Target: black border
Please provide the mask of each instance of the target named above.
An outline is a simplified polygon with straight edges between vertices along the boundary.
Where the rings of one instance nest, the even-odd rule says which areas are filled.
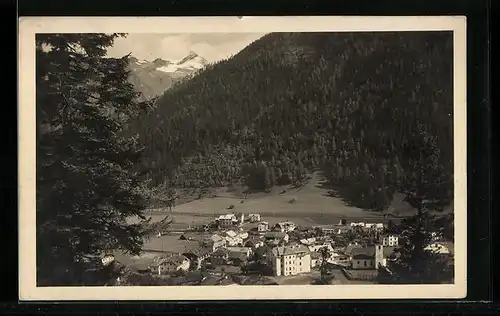
[[[291,1],[239,1],[203,0],[193,1],[185,0],[153,1],[56,1],[22,0],[19,4],[19,16],[77,16],[88,15],[111,16],[165,16],[230,15],[234,16],[257,15],[467,15],[467,73],[468,185],[468,282],[467,299],[460,302],[437,300],[438,304],[423,300],[393,301],[369,300],[362,304],[358,301],[317,301],[298,303],[275,301],[238,302],[234,301],[193,303],[187,302],[146,304],[142,303],[62,303],[58,304],[17,302],[17,275],[5,271],[17,271],[17,243],[13,241],[10,250],[1,257],[11,258],[12,262],[0,260],[1,264],[12,263],[1,270],[9,276],[8,283],[12,284],[13,289],[6,298],[7,303],[0,303],[0,311],[13,312],[20,315],[27,312],[44,314],[77,312],[82,313],[167,313],[184,314],[195,313],[212,314],[262,314],[269,312],[276,314],[290,313],[302,314],[355,312],[362,314],[368,313],[401,314],[406,311],[417,313],[428,313],[493,311],[495,307],[485,303],[492,299],[490,264],[491,235],[491,175],[489,74],[490,62],[488,42],[490,5],[489,0],[440,0],[407,2],[391,0],[371,1]],[[8,231],[17,241],[17,223],[2,222],[6,227],[1,233]],[[8,209],[17,209],[17,202],[8,204]],[[8,170],[16,181],[14,168]],[[8,195],[17,197],[17,189]],[[9,150],[17,152],[16,143]]]

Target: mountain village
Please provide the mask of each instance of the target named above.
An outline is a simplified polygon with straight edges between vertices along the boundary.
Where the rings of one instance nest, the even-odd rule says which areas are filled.
[[[305,227],[300,227],[292,221],[279,222],[271,226],[259,213],[244,214],[228,213],[214,218],[211,222],[180,231],[169,229],[159,230],[150,238],[177,244],[171,249],[145,249],[143,254],[133,260],[124,256],[106,256],[103,265],[118,264],[125,264],[127,273],[117,278],[117,285],[124,284],[130,275],[152,277],[161,281],[163,285],[256,285],[305,284],[367,284],[374,283],[380,268],[390,272],[387,267],[387,262],[395,258],[395,251],[402,237],[388,231],[386,224],[379,222],[348,222],[342,219],[336,224]],[[439,233],[433,232],[434,239],[429,248],[448,260],[452,265],[453,253],[453,244],[438,237]]]

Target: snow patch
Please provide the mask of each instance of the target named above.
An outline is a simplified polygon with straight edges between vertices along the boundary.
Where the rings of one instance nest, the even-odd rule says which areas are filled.
[[[170,73],[177,71],[179,68],[179,66],[174,64],[170,64],[166,66],[158,67],[157,70],[160,71]]]

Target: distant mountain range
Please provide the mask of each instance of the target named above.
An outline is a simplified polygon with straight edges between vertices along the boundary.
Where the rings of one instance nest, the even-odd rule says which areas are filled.
[[[137,91],[143,93],[143,98],[148,99],[161,95],[165,91],[171,88],[174,84],[204,68],[208,63],[204,58],[193,52],[178,61],[170,61],[159,58],[152,61],[138,59],[133,56],[129,57],[130,81],[133,84]]]

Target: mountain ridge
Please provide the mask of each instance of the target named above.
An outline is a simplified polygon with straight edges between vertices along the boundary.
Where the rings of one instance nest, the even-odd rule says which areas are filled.
[[[193,52],[191,52],[179,61],[173,60],[166,60],[161,58],[157,58],[153,60],[140,60],[133,56],[129,56],[129,69],[130,73],[129,80],[137,91],[141,93],[141,97],[145,100],[151,99],[159,96],[176,84],[194,75],[209,64],[204,58]]]
[[[254,190],[263,190],[277,184],[301,183],[305,173],[320,168],[336,188],[336,194],[357,207],[377,210],[386,207],[396,192],[404,190],[403,183],[411,182],[419,157],[410,144],[435,138],[439,152],[435,168],[441,170],[442,183],[452,183],[452,163],[453,127],[449,116],[453,113],[452,36],[445,32],[380,33],[271,33],[256,41],[231,58],[211,65],[193,79],[162,95],[155,110],[135,127],[148,150],[142,165],[155,185],[180,188],[197,188],[223,186],[236,182],[244,183]],[[451,191],[452,185],[445,185],[440,192],[445,195]]]

